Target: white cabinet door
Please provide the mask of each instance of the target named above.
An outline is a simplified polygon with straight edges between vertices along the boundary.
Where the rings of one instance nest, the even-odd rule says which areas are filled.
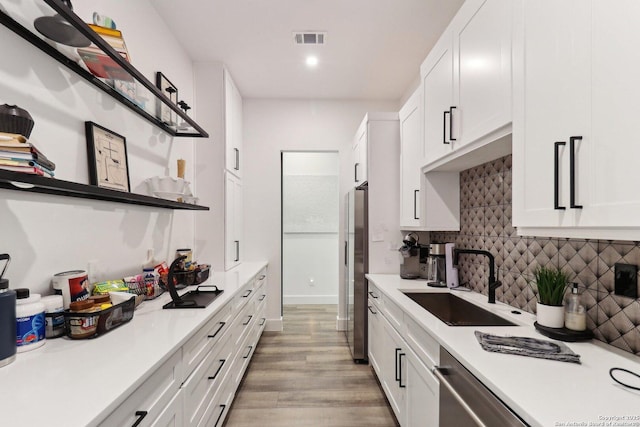
[[[179,391],[167,405],[160,414],[150,425],[150,427],[181,427],[185,425],[183,421],[184,416],[183,397],[182,391]]]
[[[423,96],[424,136],[425,163],[429,163],[438,159],[452,151],[451,124],[451,113],[453,109],[453,46],[451,32],[447,30],[436,44],[423,64],[421,69]]]
[[[242,193],[242,181],[227,171],[225,174],[225,269],[228,270],[241,263],[242,255],[242,228],[243,224]]]
[[[454,149],[470,143],[511,122],[511,12],[511,0],[468,0],[455,18],[453,29],[453,67],[454,73],[453,96],[455,109],[452,110]]]
[[[365,120],[360,126],[356,134],[353,147],[354,169],[354,182],[355,186],[361,185],[368,180],[368,143],[367,136],[368,124]]]
[[[381,348],[383,347],[384,333],[381,321],[382,314],[376,305],[369,297],[368,306],[368,345],[369,361],[379,378],[381,375],[381,364],[382,352]]]
[[[523,7],[516,15],[514,38],[514,110],[513,133],[513,222],[516,227],[524,226],[555,227],[573,225],[575,210],[570,208],[569,179],[570,136],[584,136],[589,114],[590,54],[590,12],[583,0],[557,2],[552,0],[524,1]],[[577,154],[581,156],[587,139],[583,139]],[[584,158],[579,158],[577,163],[584,165]],[[577,199],[585,200],[582,191]]]
[[[403,426],[410,427],[437,427],[439,424],[439,382],[422,362],[418,358],[410,348],[406,347],[403,350],[406,360],[406,380],[402,380],[406,385],[406,417]]]
[[[420,227],[421,223],[420,219],[421,195],[420,187],[421,177],[420,167],[423,159],[422,116],[422,95],[420,87],[408,100],[399,112],[401,151],[400,156],[401,160],[400,171],[400,228],[411,228]]]
[[[225,115],[224,119],[225,127],[225,133],[226,169],[238,177],[242,177],[242,159],[241,155],[242,143],[242,99],[239,92],[232,79],[229,72],[225,69],[224,74],[224,99],[225,103],[224,107]]]
[[[406,372],[406,358],[401,354],[406,354],[404,351],[407,347],[402,338],[389,322],[383,317],[381,317],[383,342],[383,346],[380,350],[383,354],[380,361],[382,374],[379,378],[385,392],[388,400],[400,425],[404,427],[405,408]]]

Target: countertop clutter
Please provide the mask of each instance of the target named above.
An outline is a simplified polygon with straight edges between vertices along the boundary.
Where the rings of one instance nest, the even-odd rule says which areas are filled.
[[[97,338],[86,340],[72,340],[66,337],[48,340],[44,346],[30,352],[19,354],[16,361],[0,370],[0,408],[3,426],[96,426],[115,409],[157,369],[175,354],[194,332],[203,326],[249,282],[267,263],[246,262],[231,271],[213,274],[204,284],[217,286],[225,291],[205,309],[163,310],[162,306],[171,300],[170,294],[166,293],[151,301],[146,301],[138,307],[132,320],[113,331]]]
[[[571,350],[580,355],[581,364],[567,363],[508,354],[503,354],[484,351],[474,335],[475,331],[504,336],[530,337],[548,340],[534,329],[535,316],[529,313],[513,314],[514,307],[501,303],[487,304],[487,296],[472,292],[452,291],[427,287],[425,281],[405,280],[396,275],[372,274],[366,276],[373,283],[408,316],[420,325],[489,389],[527,423],[533,426],[561,426],[578,425],[603,426],[607,425],[640,426],[640,392],[620,386],[609,377],[609,369],[617,367],[640,373],[640,358],[597,341],[566,343]],[[449,326],[411,300],[400,290],[428,292],[452,292],[459,297],[476,304],[517,324],[513,326],[471,327]]]

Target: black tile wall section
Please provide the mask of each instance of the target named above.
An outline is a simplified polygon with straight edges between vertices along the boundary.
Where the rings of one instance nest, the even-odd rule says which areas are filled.
[[[507,156],[461,172],[460,179],[461,232],[430,232],[431,241],[440,243],[455,242],[457,248],[482,249],[490,251],[496,259],[497,276],[503,285],[497,292],[497,300],[535,314],[535,296],[529,284],[534,270],[542,265],[560,268],[570,274],[582,289],[582,298],[588,311],[587,324],[597,339],[631,353],[640,355],[640,300],[614,295],[614,264],[621,263],[640,265],[640,242],[626,241],[590,240],[543,237],[519,237],[512,224],[512,200],[511,196],[512,170],[511,156]],[[470,255],[460,255],[460,282],[483,294],[487,293],[488,268],[485,257]]]

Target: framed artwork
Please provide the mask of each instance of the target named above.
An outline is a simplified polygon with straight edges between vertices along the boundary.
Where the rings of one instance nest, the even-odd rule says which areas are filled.
[[[171,100],[171,102],[177,105],[178,97],[178,89],[160,72],[156,72],[156,85],[162,92],[166,96]],[[157,113],[158,118],[163,122],[169,125],[176,125],[177,119],[177,114],[168,106],[159,99],[157,101],[158,104]]]
[[[130,186],[126,145],[126,139],[122,136],[90,121],[86,121],[85,126],[86,138],[87,142],[88,164],[90,184],[105,188],[129,192]]]

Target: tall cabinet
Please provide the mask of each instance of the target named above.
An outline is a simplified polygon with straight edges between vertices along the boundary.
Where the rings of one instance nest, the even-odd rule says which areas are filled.
[[[602,0],[536,1],[517,1],[514,47],[513,198],[513,222],[521,234],[551,235],[561,237],[572,237],[634,240],[640,238],[640,221],[635,213],[640,207],[640,196],[635,185],[640,177],[637,166],[640,150],[633,138],[640,133],[640,124],[636,116],[635,100],[640,96],[640,87],[632,83],[640,72],[640,58],[633,54],[640,44],[640,33],[636,29],[640,16],[640,3],[632,0],[609,2]]]
[[[194,66],[196,105],[199,117],[215,131],[210,135],[211,144],[196,144],[195,169],[197,187],[196,191],[202,202],[206,202],[213,207],[210,212],[196,219],[196,255],[203,260],[210,260],[215,270],[229,270],[242,262],[243,245],[242,172],[243,161],[242,144],[242,98],[227,69],[220,62],[196,62]]]

